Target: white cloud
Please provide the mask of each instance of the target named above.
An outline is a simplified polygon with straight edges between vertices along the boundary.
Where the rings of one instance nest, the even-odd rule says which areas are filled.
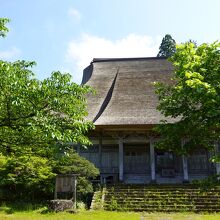
[[[144,35],[130,34],[121,39],[115,40],[115,41],[100,37],[92,35],[87,34],[83,34],[80,40],[73,40],[69,42],[66,56],[67,60],[77,67],[77,73],[82,74],[84,68],[89,65],[93,58],[109,58],[132,57],[147,57],[156,56],[158,52],[160,43],[161,43],[162,36],[158,36],[154,38],[150,37],[151,36]],[[82,77],[82,75],[76,77],[78,79]]]
[[[14,47],[12,47],[9,49],[4,51],[0,51],[0,59],[4,59],[8,60],[17,58],[21,53],[21,52],[18,48]]]
[[[72,20],[77,22],[81,20],[82,16],[80,12],[76,9],[72,7],[70,9],[69,7],[68,14],[69,16]]]

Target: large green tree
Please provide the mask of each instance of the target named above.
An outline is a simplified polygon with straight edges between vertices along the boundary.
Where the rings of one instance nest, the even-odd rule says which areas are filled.
[[[181,153],[187,153],[198,147],[202,147],[212,149],[214,141],[219,140],[220,136],[220,43],[216,42],[209,44],[204,44],[197,46],[190,42],[177,46],[177,52],[169,59],[173,63],[174,69],[173,81],[172,85],[168,85],[161,83],[156,83],[159,100],[159,104],[158,109],[165,115],[176,119],[176,123],[167,123],[166,121],[157,127],[157,131],[161,134],[163,139],[159,142],[158,146],[164,148],[172,150]],[[183,148],[181,148],[181,141],[183,138],[187,140]]]
[[[90,91],[90,88],[85,86],[80,86],[72,82],[70,74],[62,74],[59,72],[53,72],[50,78],[41,81],[34,78],[34,75],[30,68],[35,63],[31,62],[21,61],[12,62],[0,61],[0,113],[0,144],[3,152],[12,153],[16,151],[18,146],[22,146],[23,149],[30,146],[38,146],[52,143],[54,141],[83,143],[88,144],[89,142],[85,134],[92,125],[90,122],[85,121],[86,109],[85,94]]]
[[[166,34],[164,38],[162,40],[161,44],[159,48],[159,54],[158,52],[157,57],[171,57],[176,51],[176,44],[175,40],[170,36],[172,35]]]
[[[73,147],[70,143],[78,143],[88,145],[90,142],[86,135],[89,130],[93,128],[93,124],[85,119],[87,114],[85,97],[87,93],[91,91],[90,87],[78,85],[72,82],[70,74],[63,74],[58,71],[51,74],[51,77],[43,80],[39,80],[35,78],[32,67],[36,62],[21,61],[9,62],[0,60],[0,162],[0,186],[5,187],[11,191],[16,189],[20,192],[31,192],[36,191],[47,192],[52,190],[53,186],[53,177],[58,173],[75,172],[81,175],[82,188],[88,186],[88,178],[94,177],[98,174],[98,170],[90,163],[74,152]],[[8,30],[5,26],[9,19],[0,19],[0,36],[4,36]]]

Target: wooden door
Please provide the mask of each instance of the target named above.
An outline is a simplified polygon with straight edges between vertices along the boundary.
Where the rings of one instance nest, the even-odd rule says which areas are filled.
[[[146,145],[137,145],[129,146],[125,145],[124,148],[124,173],[127,174],[138,174],[147,173],[150,169],[149,149],[150,148]]]
[[[199,149],[201,150],[196,150],[191,154],[188,157],[188,163],[189,173],[196,174],[204,174],[208,173],[209,164],[208,159],[207,151],[203,149]]]

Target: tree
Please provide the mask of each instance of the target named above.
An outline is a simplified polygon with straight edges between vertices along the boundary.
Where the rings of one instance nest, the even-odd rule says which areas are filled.
[[[58,173],[63,173],[63,168],[68,167],[65,172],[77,172],[85,179],[98,175],[98,170],[90,162],[86,161],[73,151],[73,146],[68,143],[91,144],[86,135],[89,130],[93,128],[93,124],[85,119],[87,114],[85,97],[87,93],[91,92],[91,88],[87,86],[79,86],[71,81],[71,74],[63,74],[58,71],[51,74],[51,77],[41,80],[36,79],[31,69],[35,62],[22,61],[10,62],[0,60],[0,159],[0,186],[15,192],[33,192],[37,190],[43,192],[51,192],[54,176]],[[7,19],[0,19],[0,30],[1,36],[5,36]]]
[[[194,150],[196,148],[201,147],[209,149],[213,149],[213,142],[220,139],[220,43],[216,42],[209,44],[204,44],[197,46],[194,44],[189,42],[178,46],[177,47],[177,51],[170,59],[174,66],[174,75],[172,85],[166,85],[162,83],[157,83],[156,86],[159,99],[159,104],[158,109],[166,116],[176,118],[177,122],[170,124],[165,121],[155,129],[161,134],[162,139],[158,144],[159,147],[175,151],[179,153],[187,153]],[[181,141],[184,137],[187,140],[183,148],[181,148]]]
[[[60,141],[61,142],[71,142],[88,144],[89,142],[85,134],[92,126],[91,122],[85,121],[86,111],[85,95],[90,91],[90,88],[86,86],[80,86],[71,82],[71,76],[68,74],[62,74],[59,72],[53,72],[50,78],[41,81],[33,78],[34,74],[30,69],[34,64],[33,62],[19,61],[12,63],[4,61],[0,61],[0,85],[1,89],[0,94],[0,144],[2,147],[2,152],[8,153],[12,153],[16,151],[18,146],[22,146],[22,148],[33,146],[38,146]]]
[[[158,52],[157,57],[171,57],[176,51],[176,44],[175,40],[170,36],[172,35],[166,34],[164,38],[162,40],[161,44],[159,48],[159,54]]]
[[[6,25],[9,21],[9,19],[5,18],[0,18],[0,37],[5,37],[7,32],[9,31],[7,27],[6,26]]]

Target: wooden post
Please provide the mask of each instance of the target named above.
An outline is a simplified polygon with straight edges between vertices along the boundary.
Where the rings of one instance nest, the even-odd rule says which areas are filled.
[[[99,168],[101,172],[102,164],[102,137],[100,134],[99,139],[99,149],[98,153],[99,157]]]
[[[215,154],[216,156],[220,154],[218,153],[220,153],[218,147],[219,149],[219,145],[217,141],[215,143]],[[220,175],[220,163],[218,162],[216,162],[216,174],[219,175]],[[217,178],[220,179],[220,177]]]
[[[182,159],[183,169],[183,183],[188,183],[189,182],[188,167],[187,156],[186,155],[182,155]],[[183,149],[185,142],[185,140],[182,140],[181,142],[181,146]]]
[[[76,149],[78,154],[80,154],[80,150],[81,146],[80,144],[77,144],[77,149]]]
[[[154,147],[154,143],[152,139],[150,139],[150,159],[151,175],[151,182],[156,182],[155,166],[155,154]]]
[[[102,185],[103,183],[103,181],[101,173],[102,173],[102,137],[100,133],[99,138],[99,142],[98,157],[98,161],[100,173],[100,181]]]
[[[74,181],[74,196],[73,194],[74,202],[74,209],[75,211],[77,207],[75,206],[77,206],[76,202],[77,204],[76,191],[77,181],[76,176],[73,177]]]
[[[55,201],[57,198],[57,187],[58,181],[56,177],[55,181],[55,185],[54,196]]]
[[[121,138],[119,138],[119,181],[123,181],[124,177],[123,179],[124,174],[123,163],[124,156],[123,155],[123,139]]]

